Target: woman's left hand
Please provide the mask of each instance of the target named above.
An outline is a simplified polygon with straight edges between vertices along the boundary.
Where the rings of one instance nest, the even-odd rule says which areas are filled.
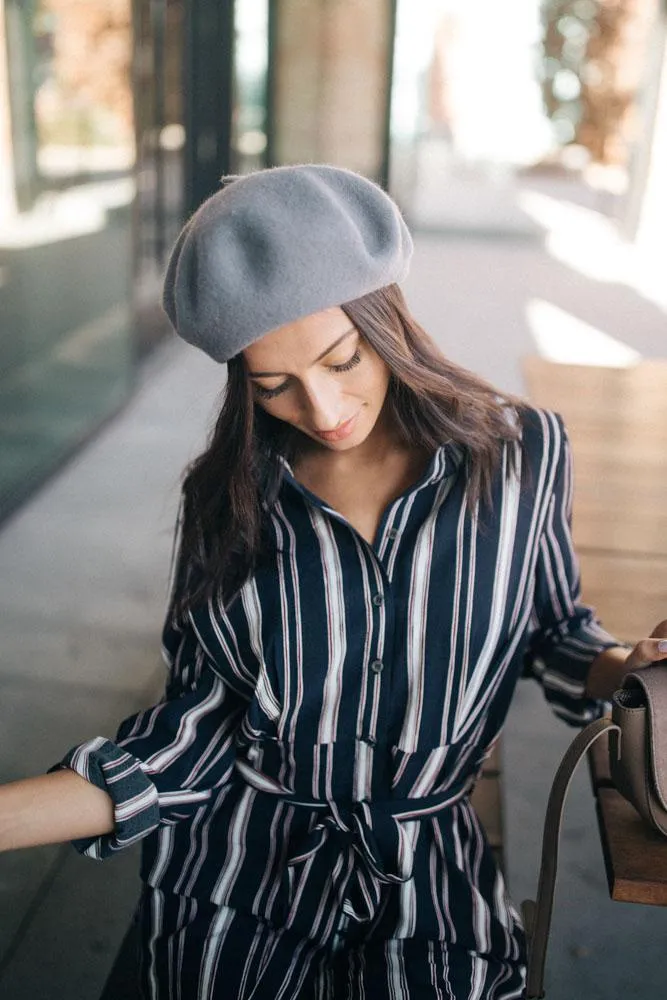
[[[593,662],[587,678],[586,693],[592,698],[609,700],[616,689],[620,687],[624,677],[628,672],[643,668],[664,659],[667,668],[667,618],[655,627],[650,637],[640,640],[632,649],[628,655],[627,648],[614,647],[603,650]]]

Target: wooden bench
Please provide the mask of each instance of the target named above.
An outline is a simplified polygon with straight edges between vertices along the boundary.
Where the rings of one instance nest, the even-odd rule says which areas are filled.
[[[620,639],[633,642],[649,634],[656,624],[667,616],[667,360],[644,361],[625,369],[557,364],[533,355],[522,360],[522,369],[532,401],[562,414],[571,439],[575,476],[573,536],[581,567],[583,599],[595,608],[605,627]]]
[[[581,566],[584,601],[594,606],[605,627],[618,638],[633,642],[649,634],[657,622],[667,617],[667,360],[646,360],[626,368],[557,364],[535,356],[524,358],[522,367],[532,401],[562,413],[571,439],[575,467],[574,540]],[[614,900],[667,906],[667,841],[649,829],[613,785],[609,772],[607,739],[602,736],[588,756],[610,895]]]
[[[589,753],[589,765],[609,890],[612,900],[667,906],[667,839],[648,828],[636,811],[615,788],[610,775],[608,757],[608,739],[606,734],[598,740]]]

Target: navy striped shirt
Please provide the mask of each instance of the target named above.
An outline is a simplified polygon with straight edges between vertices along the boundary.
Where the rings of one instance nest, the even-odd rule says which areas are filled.
[[[163,642],[170,675],[164,701],[124,722],[114,743],[101,737],[77,747],[62,762],[109,792],[116,806],[114,834],[76,844],[86,854],[100,859],[143,837],[142,877],[150,886],[249,912],[319,942],[329,940],[344,919],[368,922],[391,938],[419,936],[518,961],[522,932],[467,794],[503,725],[517,680],[525,672],[535,675],[555,712],[571,724],[582,724],[599,715],[601,704],[584,696],[588,668],[601,649],[617,644],[580,600],[578,567],[571,541],[572,472],[569,445],[560,416],[530,407],[522,418],[522,441],[506,444],[493,485],[493,510],[468,509],[463,449],[446,443],[437,450],[422,478],[386,507],[372,546],[344,518],[296,480],[286,462],[279,498],[269,513],[277,551],[260,565],[227,611],[215,599],[191,614],[185,626],[167,618]]]

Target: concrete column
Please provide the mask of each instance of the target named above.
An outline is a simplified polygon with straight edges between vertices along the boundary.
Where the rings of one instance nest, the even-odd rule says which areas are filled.
[[[391,0],[278,0],[275,45],[274,139],[275,163],[326,162],[348,167],[375,178],[380,176],[384,156],[391,22]]]

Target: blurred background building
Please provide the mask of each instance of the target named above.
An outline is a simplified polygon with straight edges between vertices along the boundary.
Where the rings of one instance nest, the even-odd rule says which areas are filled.
[[[522,0],[507,6],[480,0],[422,0],[416,9],[405,0],[275,0],[1,0],[0,19],[0,514],[8,512],[129,396],[137,364],[166,331],[158,297],[166,253],[183,219],[218,185],[219,176],[275,164],[309,161],[330,162],[360,170],[390,187],[415,226],[526,228],[528,215],[548,211],[548,203],[533,199],[520,217],[506,196],[519,173],[585,182],[603,213],[618,222],[623,236],[646,246],[655,261],[665,249],[665,196],[658,181],[665,166],[665,113],[659,115],[664,59],[664,10],[657,0]]]
[[[166,255],[184,219],[219,185],[220,176],[288,162],[329,162],[361,171],[386,186],[399,202],[416,237],[415,266],[405,288],[416,315],[451,356],[511,392],[531,392],[577,425],[576,402],[588,389],[548,395],[542,369],[522,370],[522,358],[622,373],[665,357],[667,226],[667,9],[664,0],[330,0],[0,0],[0,521],[0,617],[3,621],[0,714],[0,781],[46,767],[69,745],[146,703],[153,690],[169,539],[148,529],[172,524],[161,505],[203,429],[219,386],[218,372],[173,345],[159,300]],[[0,994],[14,1000],[56,996],[78,1000],[97,996],[127,922],[134,882],[72,862],[52,848],[0,860]],[[616,470],[614,521],[599,517],[599,506],[583,507],[574,524],[593,603],[607,607],[619,636],[630,639],[667,614],[666,478],[667,428],[642,411],[643,426],[625,432],[631,443],[651,425],[657,436],[627,469],[614,455],[602,471]],[[523,838],[553,767],[522,774],[524,793],[507,786],[510,884],[522,897],[522,864],[537,869]],[[520,692],[514,732],[506,747],[513,775],[571,734],[553,735],[536,705]],[[594,878],[574,853],[570,900]],[[582,492],[600,497],[599,466],[587,461]],[[75,454],[71,477],[57,480],[52,493],[37,490]],[[614,375],[599,385],[615,405],[625,391]],[[587,971],[574,962],[573,982],[599,982],[594,962]],[[632,907],[640,957],[648,933]],[[91,929],[92,912],[106,909],[105,931]],[[645,398],[667,398],[653,374]],[[623,996],[652,996],[649,986],[633,983]],[[49,954],[48,979],[30,958]],[[662,469],[660,482],[646,478],[646,462]],[[575,439],[575,452],[590,460],[591,448]],[[631,545],[617,526],[631,518]],[[625,400],[625,411],[638,413],[635,395]]]

